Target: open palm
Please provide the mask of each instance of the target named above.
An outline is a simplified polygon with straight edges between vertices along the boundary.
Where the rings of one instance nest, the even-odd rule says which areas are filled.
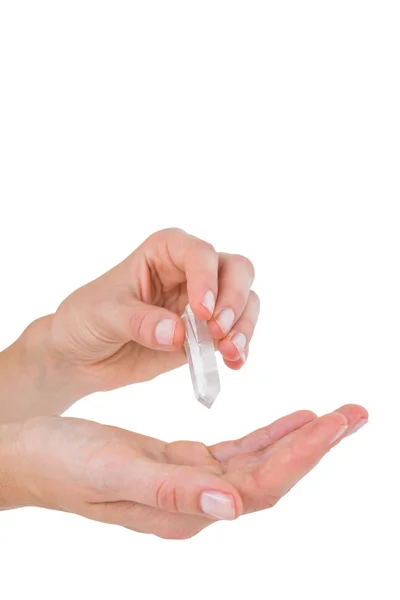
[[[243,514],[271,507],[317,463],[332,446],[367,421],[366,410],[356,405],[348,405],[318,419],[311,411],[300,411],[281,419],[238,440],[219,443],[208,447],[198,442],[183,441],[168,443],[124,430],[78,419],[55,417],[38,418],[26,422],[20,429],[10,425],[8,432],[18,430],[18,476],[20,483],[20,503],[73,512],[89,518],[120,525],[139,532],[151,533],[166,538],[189,538],[218,519],[234,519]]]

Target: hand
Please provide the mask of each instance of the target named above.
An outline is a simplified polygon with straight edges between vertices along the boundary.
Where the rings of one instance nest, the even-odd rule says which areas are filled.
[[[145,436],[83,420],[57,417],[36,418],[21,425],[9,424],[0,428],[0,508],[30,505],[73,512],[91,519],[121,525],[138,532],[151,533],[164,538],[184,539],[192,536],[219,519],[234,519],[246,513],[271,507],[299,481],[335,445],[366,422],[368,415],[365,409],[356,405],[348,405],[320,418],[308,411],[296,412],[239,440],[224,442],[208,447],[200,443],[183,441],[168,444]]]
[[[170,229],[153,234],[124,261],[97,279],[74,292],[61,304],[56,313],[35,321],[14,344],[0,354],[0,371],[5,374],[0,381],[0,423],[30,418],[38,415],[61,414],[78,399],[93,392],[108,390],[153,378],[186,362],[183,346],[185,332],[181,316],[188,301],[198,317],[208,321],[209,329],[228,367],[237,370],[243,366],[259,313],[259,299],[251,289],[255,271],[250,261],[242,256],[218,253],[207,243],[176,229]]]
[[[149,238],[123,262],[99,278],[76,291],[63,302],[52,319],[51,336],[53,351],[64,361],[75,366],[86,381],[90,381],[94,391],[106,390],[149,379],[183,364],[186,359],[182,348],[185,334],[181,316],[188,301],[198,317],[208,321],[209,328],[228,367],[238,370],[244,363],[259,312],[259,302],[255,293],[251,291],[254,275],[253,267],[249,260],[241,256],[217,253],[210,245],[180,230],[172,229],[158,232]]]

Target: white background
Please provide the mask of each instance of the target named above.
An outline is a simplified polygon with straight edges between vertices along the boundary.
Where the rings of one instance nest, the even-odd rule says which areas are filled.
[[[4,600],[70,598],[308,598],[399,598],[398,568],[399,510],[399,430],[400,300],[399,277],[400,54],[398,1],[201,1],[0,1],[0,345],[6,348],[32,319],[54,310],[68,293],[120,261],[154,230],[177,225],[213,243],[220,250],[247,254],[257,267],[256,289],[262,299],[262,314],[246,368],[238,374],[221,367],[223,391],[211,412],[196,404],[185,368],[147,384],[84,399],[69,414],[118,425],[165,439],[198,439],[207,443],[241,435],[295,409],[309,408],[323,414],[347,402],[360,402],[370,410],[370,424],[336,449],[274,509],[242,518],[234,523],[219,523],[188,542],[170,542],[85,520],[79,517],[35,509],[16,510],[0,514],[0,595]]]

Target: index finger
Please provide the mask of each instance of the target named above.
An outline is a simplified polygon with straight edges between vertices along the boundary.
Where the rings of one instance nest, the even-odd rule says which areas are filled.
[[[295,412],[279,419],[267,426],[259,429],[239,439],[230,441],[224,441],[208,447],[210,454],[217,460],[221,462],[226,461],[241,455],[258,452],[265,449],[284,437],[308,423],[317,418],[315,414],[310,411],[304,410]]]
[[[146,252],[146,245],[154,243],[165,245],[167,256],[184,276],[182,282],[186,279],[189,303],[196,316],[203,320],[209,320],[213,314],[218,290],[218,273],[219,257],[212,245],[179,229],[173,229],[160,231],[153,235],[145,242],[144,247]]]
[[[348,426],[346,416],[342,413],[334,412],[316,419],[285,437],[265,451],[265,459],[252,465],[252,469],[237,470],[225,476],[236,488],[241,495],[244,503],[245,513],[271,507],[283,496],[318,463],[336,442],[344,437]]]

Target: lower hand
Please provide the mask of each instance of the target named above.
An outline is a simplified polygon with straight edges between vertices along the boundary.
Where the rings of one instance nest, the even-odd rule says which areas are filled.
[[[11,424],[0,427],[0,464],[6,466],[0,472],[0,509],[29,505],[73,512],[91,519],[121,525],[138,532],[149,533],[165,538],[184,539],[192,536],[219,519],[234,519],[246,513],[271,507],[314,467],[331,448],[366,422],[368,415],[365,409],[356,405],[347,405],[334,412],[318,418],[310,411],[296,412],[239,440],[224,442],[208,447],[200,443],[184,441],[167,444],[161,441],[120,429],[78,419],[55,417],[43,417],[30,420],[21,425]]]

